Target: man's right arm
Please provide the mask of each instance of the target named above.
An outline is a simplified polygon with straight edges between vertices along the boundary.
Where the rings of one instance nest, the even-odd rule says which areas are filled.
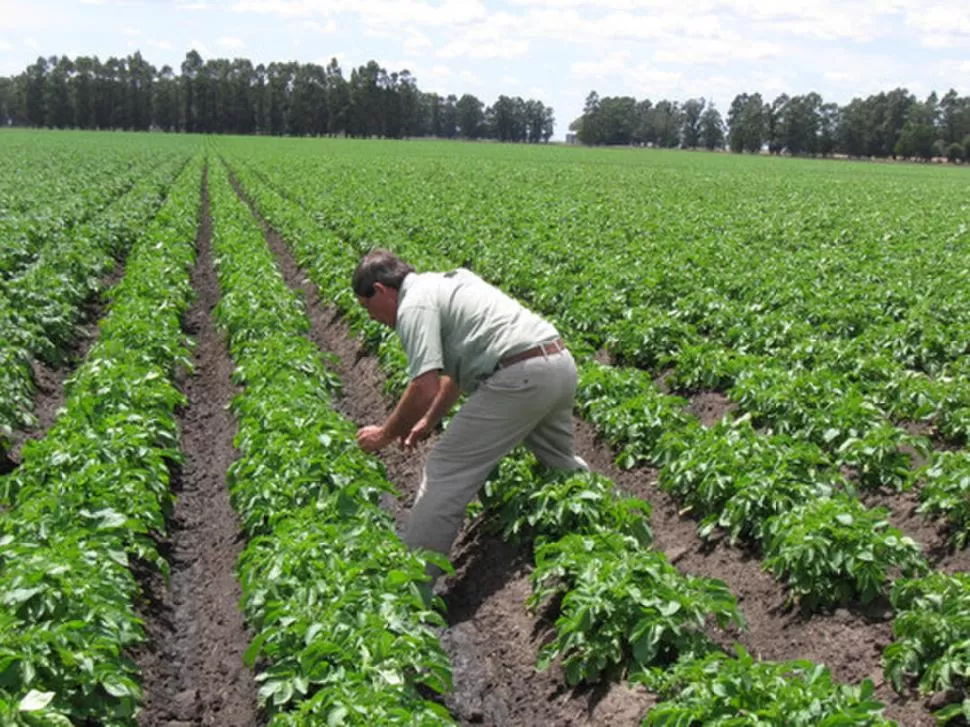
[[[440,421],[451,409],[459,397],[460,390],[452,378],[446,375],[440,375],[438,382],[438,391],[426,414],[415,424],[403,442],[405,447],[411,447],[431,433]]]

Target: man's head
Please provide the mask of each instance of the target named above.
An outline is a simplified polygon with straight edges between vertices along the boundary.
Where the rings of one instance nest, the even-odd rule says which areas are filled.
[[[353,275],[353,289],[360,303],[367,311],[371,318],[391,327],[395,327],[399,291],[405,277],[414,271],[414,268],[389,251],[382,249],[376,249],[367,253],[358,264]]]

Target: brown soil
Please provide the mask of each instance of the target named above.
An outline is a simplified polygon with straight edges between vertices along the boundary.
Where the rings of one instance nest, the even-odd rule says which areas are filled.
[[[508,544],[486,533],[474,523],[467,523],[452,551],[456,574],[442,579],[436,589],[446,602],[448,626],[440,638],[453,664],[455,689],[444,701],[462,725],[638,725],[656,698],[640,688],[616,682],[591,690],[570,690],[556,664],[543,674],[535,670],[537,651],[550,636],[551,625],[542,615],[529,614],[524,605],[530,591],[531,551]],[[762,570],[759,556],[722,540],[706,544],[696,536],[697,521],[679,515],[677,503],[657,487],[657,471],[645,468],[622,472],[613,465],[614,452],[599,441],[589,424],[575,420],[577,452],[597,471],[611,478],[620,489],[652,502],[655,543],[686,574],[723,579],[737,597],[749,627],[742,633],[711,633],[727,649],[737,640],[756,656],[771,660],[809,659],[830,666],[836,679],[848,683],[871,677],[877,686],[877,697],[888,705],[886,715],[907,727],[929,727],[936,724],[918,697],[898,698],[884,682],[879,661],[883,649],[891,640],[891,622],[885,606],[866,611],[841,609],[829,614],[806,615],[786,607],[784,586]],[[360,425],[379,422],[388,414],[390,403],[381,394],[384,377],[374,357],[366,356],[337,312],[319,297],[315,287],[299,269],[281,238],[264,224],[267,237],[289,285],[305,290],[312,326],[311,338],[324,350],[335,353],[344,392],[337,405],[343,415]],[[401,490],[401,499],[388,503],[401,523],[413,501],[420,478],[421,464],[433,439],[411,454],[391,448],[381,454],[390,480]],[[732,405],[718,393],[703,393],[691,398],[691,410],[706,423],[715,423]]]
[[[738,410],[739,406],[722,393],[715,391],[707,391],[697,393],[689,397],[689,403],[687,410],[696,417],[707,428],[719,423],[726,414],[733,414]]]
[[[172,478],[177,497],[167,544],[172,574],[167,588],[160,577],[146,583],[146,601],[143,610],[150,642],[136,654],[145,690],[145,704],[137,723],[143,727],[256,727],[264,722],[256,706],[257,684],[241,658],[251,639],[238,606],[242,593],[233,571],[243,545],[239,523],[230,505],[225,473],[234,458],[232,442],[236,426],[227,406],[237,389],[229,382],[233,368],[224,339],[214,328],[211,312],[220,297],[210,252],[211,230],[207,191],[203,188],[203,217],[197,237],[198,259],[191,279],[198,298],[186,316],[185,329],[198,342],[193,357],[196,372],[182,382],[189,404],[180,414],[181,446],[186,462]]]

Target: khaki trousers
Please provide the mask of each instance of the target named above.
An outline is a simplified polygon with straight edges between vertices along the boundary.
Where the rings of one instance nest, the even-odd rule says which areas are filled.
[[[521,442],[529,447],[543,464],[558,470],[588,469],[586,463],[574,453],[572,415],[577,379],[575,362],[568,350],[547,356],[537,356],[499,370],[482,383],[463,405],[429,455],[416,501],[411,512],[404,540],[410,548],[425,548],[447,555],[464,519],[466,509],[498,462]],[[428,566],[434,576],[441,574],[437,568]]]

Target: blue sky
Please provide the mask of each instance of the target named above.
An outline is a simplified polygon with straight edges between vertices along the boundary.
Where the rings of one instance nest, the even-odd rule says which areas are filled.
[[[40,55],[126,55],[136,50],[157,67],[168,64],[177,70],[187,50],[195,47],[205,58],[245,56],[255,63],[279,60],[326,63],[336,56],[345,74],[372,58],[389,71],[410,70],[422,90],[449,94],[473,93],[488,106],[501,94],[539,99],[555,109],[557,139],[581,112],[586,95],[594,88],[601,96],[628,95],[643,99],[706,97],[725,113],[735,93],[759,91],[769,101],[780,93],[819,92],[826,101],[841,102],[903,85],[922,98],[932,91],[970,93],[970,0],[680,0],[221,0],[83,0],[76,2],[0,0],[0,76],[18,73]]]

